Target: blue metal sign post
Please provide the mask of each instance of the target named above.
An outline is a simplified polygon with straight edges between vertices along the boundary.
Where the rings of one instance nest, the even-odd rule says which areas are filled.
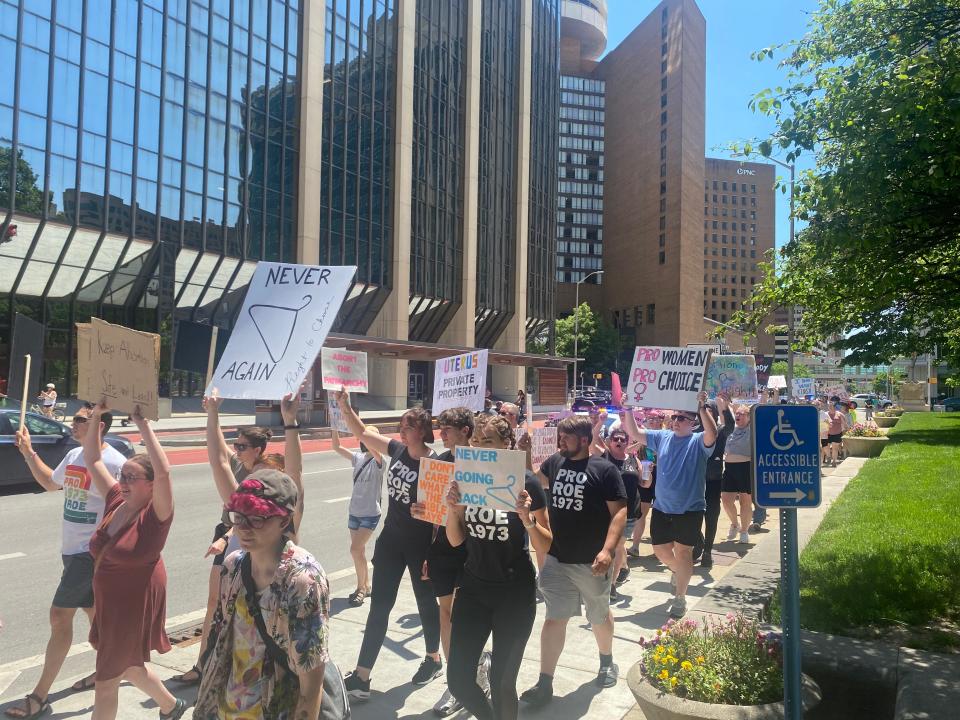
[[[780,509],[782,627],[784,646],[784,695],[786,720],[801,720],[803,713],[802,701],[797,520],[797,508],[817,507],[821,500],[819,427],[819,413],[816,407],[808,405],[755,405],[752,412],[753,452],[756,502],[760,507]]]

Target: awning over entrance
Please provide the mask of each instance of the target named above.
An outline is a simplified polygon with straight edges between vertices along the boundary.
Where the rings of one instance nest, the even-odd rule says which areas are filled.
[[[327,347],[341,347],[349,350],[366,352],[371,355],[397,359],[434,361],[442,358],[470,352],[476,349],[436,343],[417,342],[334,333],[329,333],[325,342]],[[509,365],[526,367],[564,369],[569,364],[573,363],[573,358],[568,358],[517,352],[509,352],[490,349],[488,353],[489,364]]]

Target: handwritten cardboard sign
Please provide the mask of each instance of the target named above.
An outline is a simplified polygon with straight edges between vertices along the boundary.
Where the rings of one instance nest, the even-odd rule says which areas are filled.
[[[464,407],[478,413],[484,409],[488,352],[485,348],[463,354],[436,360],[432,412],[435,416],[444,410],[457,407]]]
[[[485,448],[457,447],[455,453],[455,468],[454,477],[461,493],[461,504],[467,506],[498,509],[515,512],[517,496],[525,487],[526,453],[522,451]]]
[[[437,525],[447,525],[447,508],[446,499],[450,482],[453,478],[454,474],[455,463],[443,461],[427,457],[421,457],[417,491],[417,502],[426,504],[424,520]]]
[[[627,406],[650,408],[664,408],[693,411],[698,407],[697,395],[703,388],[703,379],[712,351],[706,348],[657,347],[642,346],[635,348],[633,361],[627,383],[625,402]]]
[[[349,433],[350,431],[345,421],[334,392],[327,391],[328,413],[328,419],[330,427],[342,433]]]
[[[348,351],[343,349],[323,347],[321,351],[321,365],[322,387],[326,389],[338,390],[342,389],[351,392],[368,393],[368,381],[367,358],[366,353],[357,351]]]
[[[259,262],[253,275],[235,327],[206,391],[208,395],[217,394],[221,397],[278,400],[288,393],[297,392],[305,376],[312,366],[332,326],[356,271],[356,266],[323,267],[282,263]]]
[[[844,385],[832,385],[832,386],[823,387],[822,394],[828,398],[836,396],[846,400],[849,396],[849,393]]]
[[[106,398],[109,409],[130,413],[138,406],[144,418],[155,420],[159,418],[158,403],[160,336],[109,323],[93,317],[89,324],[77,323],[78,351],[78,398],[94,402]]]
[[[771,389],[784,389],[787,387],[786,380],[785,376],[781,375],[772,375],[768,378],[767,387]]]
[[[550,427],[534,428],[531,438],[532,442],[531,461],[534,466],[537,467],[542,464],[545,460],[557,452],[557,426]]]
[[[806,397],[815,393],[814,386],[814,378],[794,378],[792,381],[792,394],[796,397]]]
[[[757,377],[756,362],[753,355],[713,355],[708,366],[704,386],[710,397],[715,397],[719,392],[727,393],[731,399],[739,401],[748,400],[752,402],[756,400],[757,394]]]

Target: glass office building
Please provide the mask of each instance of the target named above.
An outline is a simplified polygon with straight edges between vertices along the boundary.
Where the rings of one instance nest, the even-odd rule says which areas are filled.
[[[165,360],[179,320],[231,327],[258,260],[358,265],[357,274],[335,331],[398,340],[524,350],[522,338],[505,340],[512,321],[534,332],[552,320],[555,258],[555,196],[545,190],[556,185],[556,107],[559,85],[559,0],[220,0],[0,0],[0,61],[11,81],[0,84],[0,343],[8,352],[12,326],[18,311],[45,325],[44,377],[69,394],[75,386],[74,324],[94,316],[163,335]],[[468,103],[475,102],[477,121],[468,119]],[[526,277],[526,302],[517,302]]]

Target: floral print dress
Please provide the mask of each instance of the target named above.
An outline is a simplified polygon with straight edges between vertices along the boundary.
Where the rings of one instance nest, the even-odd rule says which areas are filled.
[[[286,543],[273,582],[257,596],[267,632],[286,654],[290,673],[274,665],[267,654],[247,604],[240,568],[244,552],[239,550],[226,558],[221,575],[219,599],[211,630],[211,649],[203,670],[203,677],[193,717],[199,720],[227,719],[232,720],[289,720],[293,715],[300,694],[297,674],[311,670],[328,661],[329,589],[324,571],[313,556],[291,542]]]

